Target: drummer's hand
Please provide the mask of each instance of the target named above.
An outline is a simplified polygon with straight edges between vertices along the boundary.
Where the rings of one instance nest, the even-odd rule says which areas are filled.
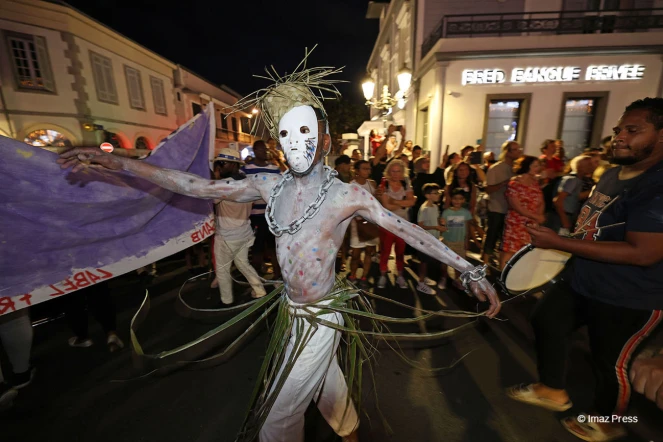
[[[484,278],[477,282],[470,282],[470,289],[474,296],[476,296],[480,301],[484,301],[488,300],[490,302],[490,306],[486,313],[487,317],[491,318],[495,317],[501,308],[501,304],[497,294],[494,288],[486,278]]]
[[[558,234],[551,229],[534,224],[527,224],[525,227],[531,238],[531,244],[536,247],[546,249],[557,249],[561,238]]]

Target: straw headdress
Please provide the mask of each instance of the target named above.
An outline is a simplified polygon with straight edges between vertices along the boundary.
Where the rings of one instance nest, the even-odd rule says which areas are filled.
[[[250,94],[240,100],[231,107],[232,111],[238,111],[253,107],[259,110],[256,120],[261,120],[274,139],[278,139],[278,124],[280,120],[287,112],[296,107],[306,105],[319,109],[326,120],[327,116],[322,103],[324,100],[335,99],[341,95],[335,84],[344,81],[327,79],[328,76],[342,72],[342,68],[322,67],[306,68],[307,60],[315,47],[310,51],[306,48],[304,58],[292,73],[281,76],[276,72],[275,67],[265,68],[267,76],[254,75],[255,77],[270,80],[273,84]],[[258,125],[256,121],[251,129],[253,134]]]

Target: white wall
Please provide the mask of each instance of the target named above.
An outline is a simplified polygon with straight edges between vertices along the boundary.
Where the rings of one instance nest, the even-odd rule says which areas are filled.
[[[442,144],[451,144],[451,151],[457,151],[466,144],[474,144],[478,138],[482,138],[487,94],[532,94],[524,144],[525,154],[536,154],[541,141],[546,138],[556,138],[562,105],[563,92],[580,92],[609,91],[607,110],[601,135],[608,135],[626,105],[637,99],[649,96],[656,96],[662,72],[662,63],[660,55],[619,55],[615,56],[600,56],[511,58],[455,61],[450,63],[446,78]],[[572,83],[564,83],[481,85],[461,85],[462,71],[466,69],[502,69],[509,75],[512,68],[532,66],[578,66],[584,68],[593,64],[639,64],[647,66],[642,80],[586,82],[580,79]],[[430,88],[430,81],[422,82],[422,93],[426,94],[425,88]],[[433,68],[424,78],[433,73]],[[450,91],[460,96],[449,95]]]
[[[82,64],[82,74],[85,79],[85,90],[88,96],[88,105],[91,111],[92,118],[111,132],[117,131],[121,138],[125,138],[132,145],[124,147],[134,147],[136,138],[142,134],[147,137],[153,146],[161,139],[177,127],[174,103],[175,99],[172,74],[168,77],[143,65],[138,61],[134,61],[89,42],[76,36],[75,40],[80,49],[79,57]],[[90,50],[111,59],[114,79],[119,105],[98,101],[91,65]],[[124,66],[126,65],[140,71],[144,99],[146,110],[133,109],[130,105]],[[155,113],[154,102],[150,80],[150,75],[163,81],[165,101],[168,115],[160,115]],[[135,123],[126,124],[122,122]]]
[[[68,113],[75,114],[76,110],[74,103],[76,96],[70,85],[74,82],[74,76],[68,73],[68,60],[65,56],[66,44],[62,39],[61,32],[0,19],[0,29],[25,34],[44,37],[46,39],[52,73],[55,84],[55,93],[18,90],[7,43],[4,37],[0,43],[0,59],[4,62],[0,63],[0,75],[2,79],[3,91],[7,109],[11,110]]]

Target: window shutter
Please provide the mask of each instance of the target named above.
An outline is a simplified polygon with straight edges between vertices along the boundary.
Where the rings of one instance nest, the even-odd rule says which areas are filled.
[[[138,109],[145,110],[144,96],[143,98],[141,79],[140,72],[136,69],[126,66],[125,67],[125,73],[127,81],[127,85],[131,107]]]
[[[155,109],[155,113],[163,115],[167,115],[167,108],[165,102],[165,97],[164,92],[163,81],[154,77],[150,77],[150,81],[151,85],[154,104]]]
[[[91,58],[92,62],[93,74],[95,83],[97,90],[98,99],[104,101],[109,101],[106,90],[103,67],[100,58],[94,53]]]
[[[102,59],[104,74],[104,76],[107,89],[106,89],[108,97],[111,102],[117,103],[118,99],[113,77],[112,66],[111,60],[107,58]]]
[[[41,72],[43,84],[45,89],[49,91],[55,91],[55,88],[53,76],[51,69],[47,51],[45,38],[40,36],[34,36],[34,42],[36,49],[38,61]]]

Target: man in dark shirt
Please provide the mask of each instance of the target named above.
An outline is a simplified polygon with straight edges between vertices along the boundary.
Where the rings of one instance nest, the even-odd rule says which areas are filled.
[[[563,424],[573,434],[586,440],[613,440],[625,434],[621,415],[626,411],[631,393],[628,372],[632,356],[638,347],[659,325],[663,315],[663,98],[645,98],[628,106],[614,129],[611,163],[621,165],[606,172],[581,210],[574,235],[577,239],[565,238],[546,228],[531,225],[527,228],[534,246],[565,251],[574,255],[573,262],[561,279],[543,298],[533,314],[532,321],[535,332],[540,383],[513,388],[508,392],[512,398],[558,411],[570,408],[571,404],[565,388],[565,371],[571,332],[580,325],[587,324],[597,381],[595,401],[596,415],[579,419],[575,416],[564,419]],[[608,422],[594,422],[596,416],[612,416]]]

